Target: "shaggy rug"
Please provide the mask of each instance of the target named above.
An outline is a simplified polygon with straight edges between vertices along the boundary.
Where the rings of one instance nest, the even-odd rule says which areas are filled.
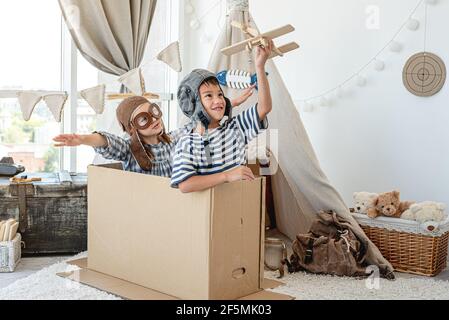
[[[345,277],[339,277],[323,275],[315,275],[303,272],[288,274],[280,281],[286,284],[272,290],[276,292],[292,296],[299,300],[408,300],[449,300],[449,281],[435,280],[431,278],[404,278],[400,276],[393,281],[382,279],[357,279]],[[265,272],[265,278],[274,279],[276,275],[274,272]]]
[[[272,291],[289,295],[299,300],[316,300],[339,299],[349,300],[400,299],[449,299],[449,281],[444,281],[427,278],[398,278],[395,282],[382,279],[357,279],[341,277],[314,275],[301,272],[293,274],[288,274],[281,280],[286,284],[272,290]],[[120,298],[93,288],[56,276],[56,273],[73,271],[78,268],[64,262],[60,262],[37,272],[25,278],[18,280],[7,287],[0,289],[0,299],[25,300],[120,300]],[[267,271],[265,277],[276,280],[276,273]],[[85,257],[87,253],[83,253],[69,260]]]
[[[112,295],[90,287],[76,283],[70,280],[64,279],[56,275],[57,273],[75,271],[78,267],[70,265],[64,261],[50,266],[39,271],[25,278],[19,280],[4,288],[0,289],[0,300],[119,300],[121,299]],[[65,261],[86,257],[88,253],[82,253]]]

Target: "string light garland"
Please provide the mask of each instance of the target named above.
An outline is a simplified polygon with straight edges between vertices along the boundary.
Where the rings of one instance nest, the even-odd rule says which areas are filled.
[[[368,83],[367,79],[362,73],[371,65],[373,65],[374,70],[380,72],[385,70],[385,62],[379,58],[381,54],[385,52],[387,49],[394,53],[398,53],[402,51],[403,45],[399,42],[395,40],[401,32],[406,28],[411,31],[417,31],[420,25],[419,20],[413,18],[414,15],[424,2],[425,5],[426,15],[425,23],[424,52],[426,48],[427,34],[427,4],[435,5],[438,2],[435,0],[419,0],[417,4],[410,14],[407,19],[400,27],[388,43],[379,50],[371,59],[345,80],[334,87],[316,95],[307,98],[295,100],[301,105],[304,112],[313,112],[317,101],[319,106],[328,106],[332,96],[335,96],[340,99],[345,97],[346,93],[345,87],[353,80],[358,87],[365,87]]]

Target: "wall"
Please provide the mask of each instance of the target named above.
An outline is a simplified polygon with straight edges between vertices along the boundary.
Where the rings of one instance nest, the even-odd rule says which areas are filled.
[[[367,79],[367,86],[360,88],[350,81],[343,98],[332,97],[333,101],[329,107],[318,107],[314,113],[300,113],[323,168],[332,182],[341,193],[348,205],[352,204],[352,192],[363,190],[377,192],[389,191],[395,188],[401,190],[403,199],[434,200],[449,203],[449,127],[447,123],[449,119],[449,83],[438,95],[428,98],[420,98],[409,93],[402,84],[402,70],[405,63],[412,54],[423,51],[425,6],[421,5],[414,16],[422,23],[417,31],[403,30],[396,39],[404,46],[400,53],[393,53],[387,50],[379,57],[385,62],[386,68],[381,72],[375,71],[371,65],[362,73]],[[261,30],[267,30],[288,23],[293,24],[297,30],[293,35],[277,40],[278,44],[294,39],[300,43],[301,49],[282,58],[277,58],[276,63],[293,97],[300,100],[320,94],[344,81],[372,58],[394,35],[417,5],[418,0],[322,0],[316,1],[294,0],[251,0],[250,4],[253,17]],[[222,11],[218,8],[209,13],[199,30],[191,30],[188,17],[183,23],[189,48],[183,52],[184,67],[187,71],[195,67],[206,67],[215,41],[201,44],[199,37],[205,32],[218,36],[217,21]],[[438,55],[449,65],[449,44],[447,40],[449,0],[438,0],[436,5],[428,5],[428,30],[427,49]],[[370,29],[366,27],[368,16],[366,10],[371,4],[380,8],[380,29]],[[214,3],[205,0],[191,1],[199,12],[208,8]]]

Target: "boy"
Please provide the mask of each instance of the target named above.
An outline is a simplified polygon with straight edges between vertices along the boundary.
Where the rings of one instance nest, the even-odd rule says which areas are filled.
[[[272,52],[273,42],[269,41],[267,47],[256,47],[256,57],[255,61],[259,88],[258,95],[259,103],[232,119],[229,100],[224,95],[215,75],[205,70],[195,70],[182,81],[178,91],[178,100],[181,108],[186,115],[199,122],[195,130],[188,135],[182,137],[178,143],[175,152],[172,179],[172,187],[178,188],[184,193],[201,191],[223,183],[241,180],[253,180],[254,176],[250,169],[244,165],[246,161],[246,147],[251,140],[268,127],[266,116],[272,109],[272,102],[268,80],[265,71],[265,65]],[[228,120],[222,125],[223,116],[228,116]]]

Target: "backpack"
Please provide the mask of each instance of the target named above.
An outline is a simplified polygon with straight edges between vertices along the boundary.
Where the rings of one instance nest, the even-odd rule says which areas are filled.
[[[366,269],[367,265],[364,261],[366,253],[366,246],[352,231],[349,223],[332,211],[321,211],[318,215],[318,219],[314,221],[308,234],[298,234],[292,245],[293,253],[289,259],[284,259],[284,264],[287,264],[289,272],[307,271],[312,273],[342,276],[367,277]]]

